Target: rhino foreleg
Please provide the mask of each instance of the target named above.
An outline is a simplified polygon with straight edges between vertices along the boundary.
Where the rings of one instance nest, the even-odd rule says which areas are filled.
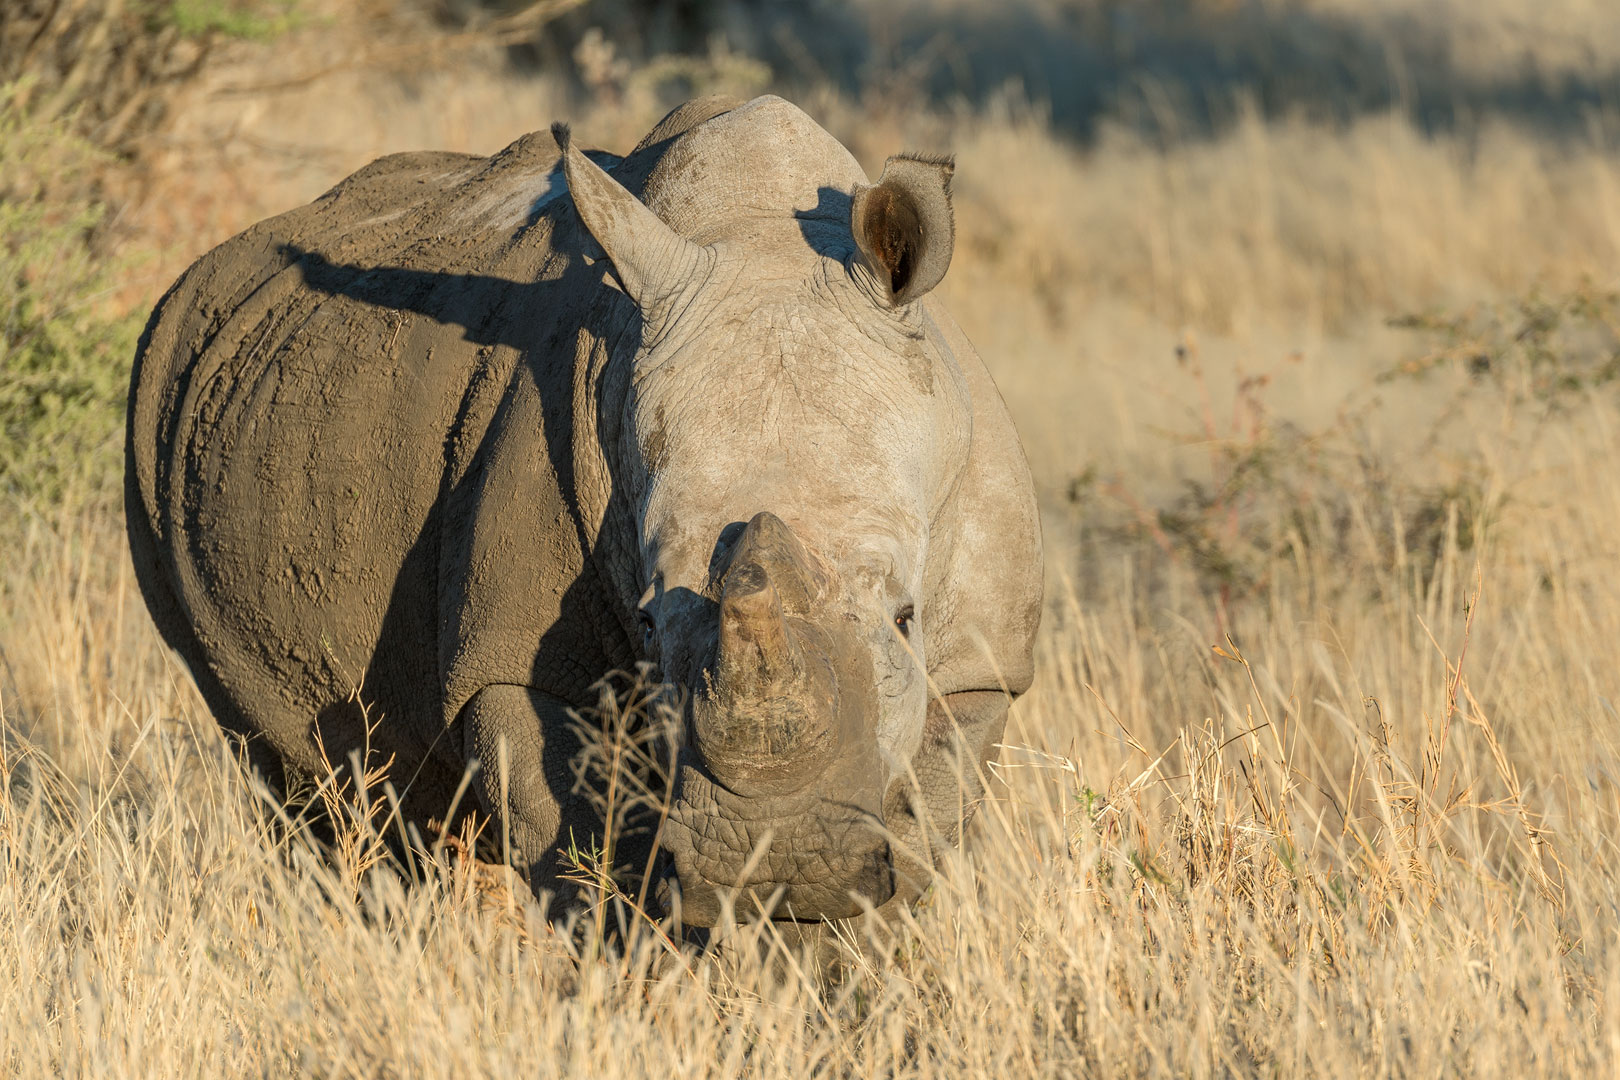
[[[496,839],[511,864],[527,873],[532,889],[551,890],[558,899],[566,899],[558,873],[565,868],[559,849],[574,843],[586,851],[598,827],[587,801],[575,794],[572,760],[578,748],[567,703],[544,692],[517,685],[490,685],[475,695],[462,712],[466,759],[479,767],[473,785],[482,804],[497,826]]]

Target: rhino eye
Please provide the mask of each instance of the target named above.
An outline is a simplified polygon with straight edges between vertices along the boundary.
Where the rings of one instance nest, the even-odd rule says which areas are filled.
[[[651,647],[655,634],[655,623],[651,615],[644,609],[638,609],[637,616],[642,632],[645,645]]]
[[[909,638],[915,615],[913,605],[907,605],[894,615],[894,624],[896,628],[903,637]]]

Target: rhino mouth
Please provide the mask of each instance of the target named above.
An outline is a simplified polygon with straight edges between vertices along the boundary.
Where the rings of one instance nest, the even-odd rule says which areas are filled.
[[[778,921],[810,922],[854,917],[889,900],[896,892],[893,863],[881,818],[872,811],[828,795],[812,792],[783,797],[749,797],[734,793],[715,781],[699,764],[686,757],[679,768],[675,798],[664,833],[664,845],[671,857],[673,872],[659,884],[658,893],[666,913],[686,925],[713,927],[723,920],[728,906],[737,920],[763,917]]]

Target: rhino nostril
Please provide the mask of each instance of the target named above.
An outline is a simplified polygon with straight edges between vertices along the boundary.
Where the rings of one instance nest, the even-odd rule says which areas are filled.
[[[869,857],[868,873],[872,887],[865,895],[874,906],[878,906],[887,901],[895,894],[895,875],[894,862],[888,845],[884,844]]]
[[[883,799],[882,808],[883,825],[892,830],[898,829],[916,821],[917,811],[915,800],[916,790],[909,778],[902,777],[895,779],[891,782]]]

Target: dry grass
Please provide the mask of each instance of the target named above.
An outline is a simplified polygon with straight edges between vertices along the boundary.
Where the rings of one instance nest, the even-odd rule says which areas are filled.
[[[1337,591],[1319,575],[1379,573],[1375,565],[1310,567],[1230,616],[1230,640],[1215,640],[1216,612],[1190,580],[1171,611],[1149,610],[1125,572],[1083,608],[1061,595],[1042,646],[1041,682],[1016,714],[994,799],[983,808],[969,854],[953,864],[892,949],[845,953],[845,978],[827,985],[733,955],[676,957],[646,925],[604,951],[590,925],[558,934],[485,901],[465,865],[443,855],[415,888],[363,843],[322,856],[308,836],[283,828],[243,781],[187,682],[146,631],[111,528],[88,521],[38,527],[6,575],[7,665],[0,859],[0,980],[10,1004],[2,1059],[9,1074],[550,1075],[810,1075],[1203,1074],[1232,1071],[1324,1075],[1606,1073],[1614,1046],[1617,785],[1611,695],[1620,621],[1609,536],[1620,515],[1620,486],[1599,476],[1539,480],[1548,505],[1485,543],[1478,565],[1449,542],[1436,564],[1415,555],[1376,600],[1362,592],[1325,609],[1311,597]],[[1581,418],[1600,442],[1620,420],[1607,406]]]
[[[636,1076],[1613,1075],[1620,1057],[1620,738],[1620,480],[1604,465],[1620,435],[1620,405],[1609,383],[1538,398],[1510,365],[1515,329],[1439,345],[1446,362],[1424,377],[1374,378],[1438,343],[1385,325],[1390,315],[1607,286],[1620,252],[1620,164],[1598,112],[1587,135],[1553,137],[1489,116],[1471,131],[1429,132],[1383,112],[1340,124],[1239,106],[1220,133],[1171,138],[1116,123],[1085,144],[1060,138],[1014,93],[977,108],[827,90],[803,99],[870,167],[902,144],[957,150],[960,242],[946,298],[992,364],[1031,451],[1048,526],[1052,595],[1036,687],[1014,712],[1000,766],[968,847],[889,943],[840,942],[836,976],[813,978],[799,956],[764,964],[757,927],[700,957],[610,901],[562,929],[444,841],[404,868],[376,840],[390,829],[384,790],[328,845],[279,815],[243,778],[184,673],[157,643],[126,566],[121,525],[107,509],[28,510],[0,523],[0,1069],[8,1075]],[[178,265],[229,230],[312,194],[376,153],[423,145],[487,151],[569,112],[595,142],[621,147],[655,118],[658,95],[598,55],[604,80],[590,103],[481,64],[391,81],[356,72],[254,97],[221,91],[263,75],[262,46],[242,46],[145,161],[151,198],[123,216],[136,244],[158,255],[128,286],[146,304]],[[1601,4],[1564,0],[1513,23],[1504,5],[1455,5],[1457,70],[1489,73],[1515,41],[1550,73],[1591,72],[1620,58]],[[1258,5],[1368,20],[1411,13],[1392,0]],[[697,67],[716,84],[757,90],[758,68],[724,52]],[[318,66],[345,38],[320,24],[279,47]],[[1498,359],[1489,380],[1467,373],[1481,349]],[[1191,523],[1162,517],[1206,490]],[[1552,351],[1608,348],[1570,332]]]

